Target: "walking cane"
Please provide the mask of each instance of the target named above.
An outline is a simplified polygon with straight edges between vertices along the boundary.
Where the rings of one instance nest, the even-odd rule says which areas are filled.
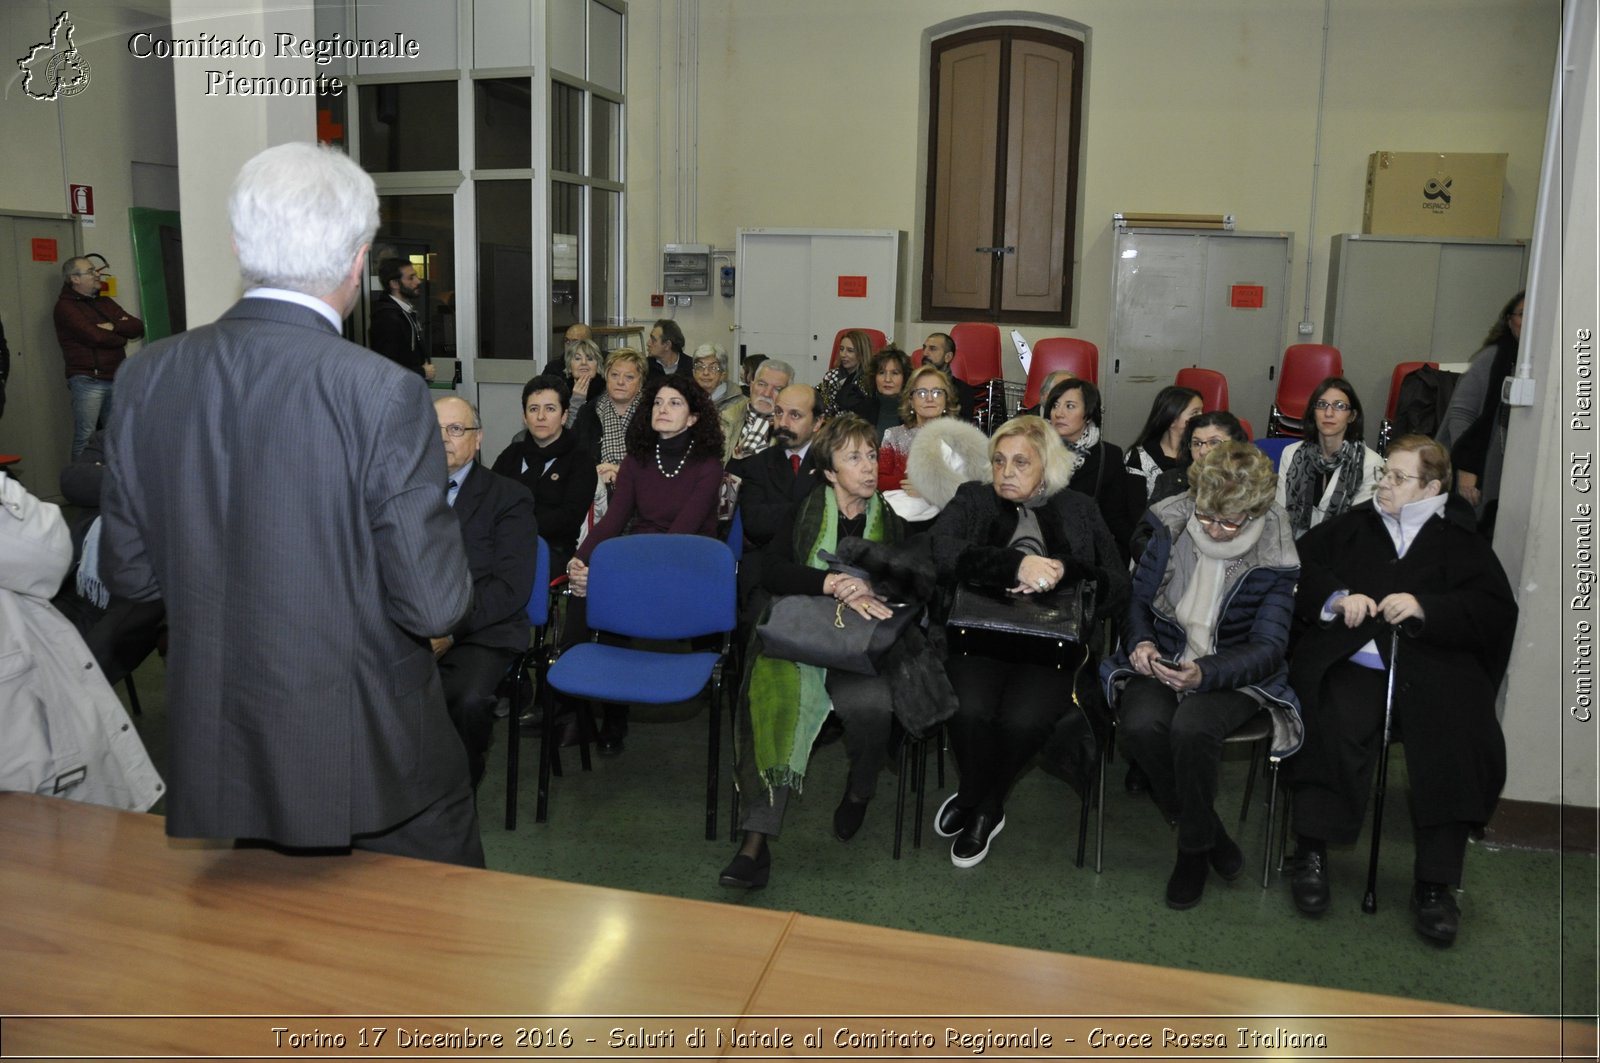
[[[1375,797],[1371,846],[1366,890],[1361,906],[1365,914],[1375,914],[1377,908],[1375,893],[1378,868],[1379,851],[1386,787],[1397,663],[1399,627],[1391,627],[1391,648],[1386,687],[1386,696],[1382,740],[1379,756],[1377,785]]]

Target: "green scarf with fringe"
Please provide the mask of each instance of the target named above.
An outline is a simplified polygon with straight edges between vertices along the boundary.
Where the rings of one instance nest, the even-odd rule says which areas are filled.
[[[774,788],[787,785],[797,792],[801,790],[811,748],[832,706],[825,689],[826,669],[757,654],[748,669],[747,690],[756,770],[770,797]],[[811,568],[827,570],[830,565],[818,557],[819,551],[836,551],[840,514],[834,490],[830,487],[814,492],[802,503],[795,522],[795,555]],[[877,542],[888,542],[891,536],[881,495],[875,494],[868,500],[863,538]]]

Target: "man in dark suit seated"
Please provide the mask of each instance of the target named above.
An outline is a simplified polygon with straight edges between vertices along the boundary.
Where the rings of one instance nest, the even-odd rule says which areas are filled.
[[[142,601],[164,598],[169,623],[167,833],[178,838],[234,839],[272,845],[316,859],[351,847],[479,867],[484,859],[466,757],[449,719],[429,638],[453,630],[472,604],[473,588],[459,527],[445,500],[446,460],[423,378],[339,335],[363,291],[368,252],[380,219],[374,181],[341,151],[285,142],[246,161],[228,196],[228,216],[246,293],[216,321],[154,343],[119,369],[102,502],[101,573],[110,592]]]
[[[692,360],[684,355],[686,340],[681,328],[674,320],[664,318],[657,321],[652,328],[647,339],[647,351],[649,358],[649,376],[674,375],[683,377],[686,382],[692,382]]]
[[[728,470],[742,479],[738,504],[743,518],[746,552],[739,572],[741,601],[754,606],[754,590],[760,586],[760,554],[781,527],[788,525],[793,509],[823,481],[815,469],[809,451],[812,438],[823,420],[820,394],[810,385],[798,384],[783,388],[774,399],[772,446],[753,455],[732,461]]]
[[[948,333],[934,332],[927,337],[922,348],[923,364],[931,364],[941,369],[950,377],[957,391],[960,418],[969,422],[974,422],[975,391],[971,385],[955,376],[952,366],[956,349],[955,341]]]
[[[434,404],[447,458],[447,499],[459,522],[473,583],[472,603],[466,615],[449,634],[432,639],[449,713],[466,750],[473,788],[482,780],[493,729],[497,687],[516,657],[528,648],[529,628],[525,610],[534,583],[537,529],[532,497],[522,484],[496,473],[476,460],[481,446],[481,426],[474,406],[457,396],[438,399]]]

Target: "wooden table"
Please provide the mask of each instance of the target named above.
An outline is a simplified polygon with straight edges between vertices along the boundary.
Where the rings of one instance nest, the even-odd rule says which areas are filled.
[[[1451,1006],[965,942],[771,911],[638,894],[364,853],[315,859],[167,840],[161,819],[28,795],[0,796],[0,1056],[431,1058],[455,1057],[656,1059],[783,1055],[976,1057],[972,1047],[945,1039],[1037,1030],[1052,1037],[1050,1049],[987,1049],[981,1058],[1145,1057],[1291,1054],[1307,1058],[1422,1054],[1595,1057],[1594,1026],[1506,1016]],[[1162,1047],[1163,1027],[1185,1034],[1227,1034],[1229,1051]],[[888,1053],[838,1041],[889,1029],[918,1042]],[[1107,1038],[1153,1036],[1153,1047],[1092,1048],[1087,1042],[1096,1028]],[[1239,1025],[1276,1039],[1280,1047],[1236,1048]],[[1328,1048],[1282,1048],[1284,1032],[1327,1037]],[[813,1051],[802,1036],[821,1028],[825,1043]]]

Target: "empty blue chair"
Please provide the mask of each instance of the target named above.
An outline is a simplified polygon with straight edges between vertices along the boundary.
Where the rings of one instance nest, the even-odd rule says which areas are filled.
[[[1275,470],[1279,470],[1283,451],[1290,445],[1299,441],[1297,438],[1280,436],[1253,440],[1253,444],[1270,458]]]
[[[515,660],[510,675],[510,708],[508,729],[506,830],[515,830],[520,744],[519,708],[522,703],[521,693],[531,665],[534,671],[535,692],[542,693],[546,685],[544,673],[548,666],[546,651],[548,626],[550,615],[550,555],[548,545],[542,537],[537,539],[535,573],[531,592],[525,610],[532,629],[531,646]]]
[[[571,697],[622,704],[669,704],[690,700],[709,688],[708,762],[706,796],[706,838],[715,840],[720,756],[720,727],[725,673],[736,617],[735,563],[732,550],[722,541],[708,537],[677,534],[643,534],[614,538],[600,544],[591,556],[587,592],[587,618],[596,640],[568,648],[548,669],[548,687]],[[671,653],[599,642],[601,634],[648,640],[684,640],[720,634],[720,650]],[[557,740],[548,710],[541,740],[540,789],[547,790],[552,743]]]

